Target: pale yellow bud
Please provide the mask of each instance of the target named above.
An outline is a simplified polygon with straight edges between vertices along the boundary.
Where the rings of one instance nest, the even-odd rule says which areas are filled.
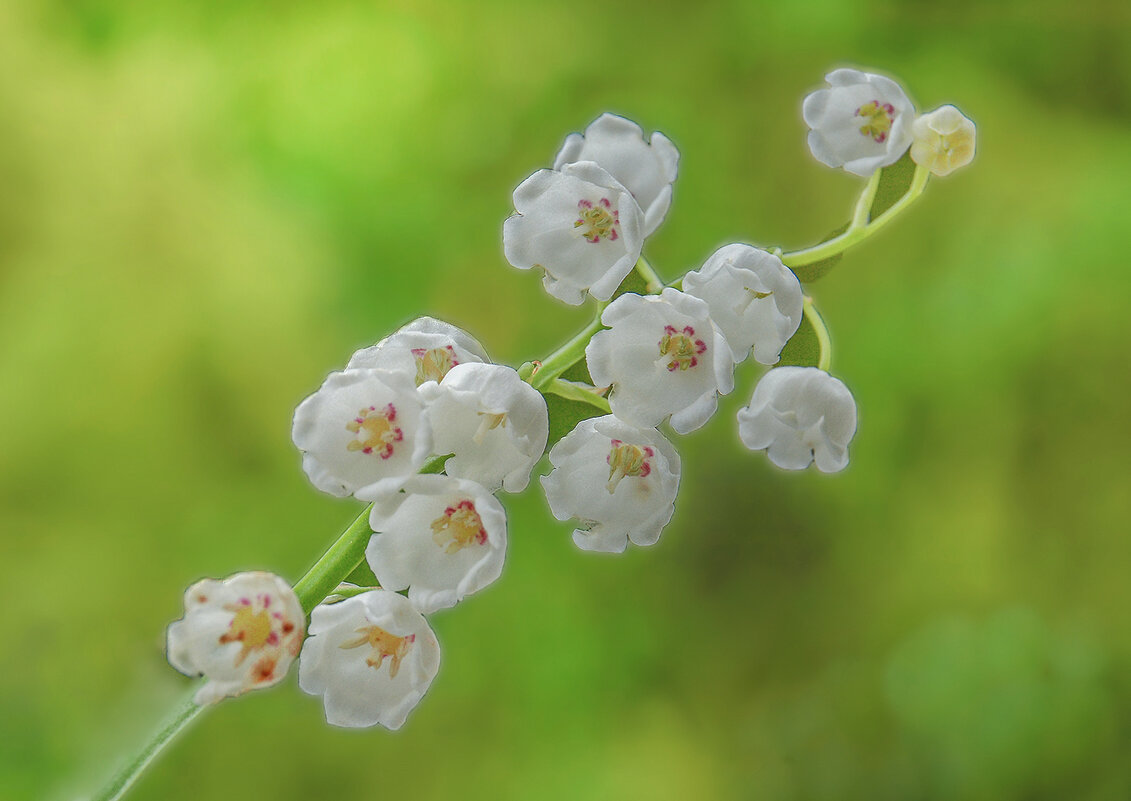
[[[973,122],[952,105],[947,105],[917,117],[912,126],[913,140],[910,151],[912,160],[918,165],[927,167],[933,174],[942,177],[969,163],[973,159],[975,151],[976,128]]]

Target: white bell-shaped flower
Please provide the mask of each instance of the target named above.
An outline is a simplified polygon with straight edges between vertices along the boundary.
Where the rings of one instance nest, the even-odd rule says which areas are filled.
[[[301,647],[304,634],[305,615],[292,588],[279,576],[264,572],[244,572],[221,580],[205,579],[187,589],[184,600],[185,616],[170,625],[167,631],[167,657],[173,667],[189,676],[204,675],[208,680],[195,695],[195,702],[202,705],[275,684],[282,680]]]
[[[911,158],[917,165],[924,166],[936,175],[942,177],[971,162],[975,153],[976,128],[973,122],[952,105],[945,105],[933,111],[917,117],[912,126],[913,141],[911,145]]]
[[[428,381],[440,381],[452,367],[461,363],[490,361],[481,344],[464,331],[446,322],[426,316],[416,319],[374,345],[355,352],[349,361],[346,369],[384,369],[406,375],[418,386]]]
[[[665,288],[659,296],[621,295],[604,310],[600,321],[610,329],[595,333],[586,349],[586,361],[595,386],[611,386],[610,406],[614,415],[628,423],[645,428],[654,426],[670,415],[673,429],[684,434],[703,425],[716,410],[718,394],[727,394],[733,387],[733,362],[730,348],[712,321],[705,301],[671,288]]]
[[[383,370],[357,369],[332,373],[317,392],[305,399],[296,409],[292,432],[294,444],[304,452],[303,468],[317,488],[334,495],[345,496],[376,482],[389,483],[397,486],[420,468],[431,452],[431,437],[423,402],[410,378],[404,375]]]
[[[428,383],[421,386],[420,393],[425,400],[433,429],[433,453],[453,454],[444,467],[448,475],[472,480],[493,491],[501,487],[508,492],[520,492],[527,486],[531,470],[544,452],[548,436],[548,413],[544,398],[528,384],[522,381],[515,370],[504,365],[468,363],[455,366],[439,384]]]
[[[762,364],[771,365],[777,362],[782,348],[799,327],[803,311],[803,297],[800,283],[794,273],[775,256],[763,250],[744,244],[729,244],[716,251],[699,270],[688,272],[683,279],[682,286],[684,292],[707,302],[711,317],[726,339],[735,363],[743,362],[753,347],[754,358]]]
[[[609,415],[582,421],[550,450],[549,457],[554,469],[541,479],[553,515],[559,520],[578,519],[580,526],[573,534],[574,543],[583,550],[623,552],[629,541],[639,546],[653,545],[673,514],[681,467],[680,458],[672,445],[655,428],[637,428]]]
[[[838,69],[825,76],[830,88],[817,90],[806,97],[803,103],[803,118],[809,128],[808,143],[814,157],[828,166],[841,167],[856,175],[869,176],[877,169],[894,163],[906,152],[912,141],[911,127],[914,117],[914,107],[900,86],[889,78],[852,69]]]
[[[453,606],[465,596],[481,589],[496,580],[502,571],[506,547],[506,516],[502,504],[482,486],[472,481],[436,475],[419,475],[407,481],[403,492],[381,494],[375,497],[370,517],[371,528],[376,532],[366,550],[366,558],[381,587],[394,591],[408,589],[408,598],[422,614]]]
[[[672,185],[677,175],[679,152],[670,140],[660,132],[654,132],[649,141],[645,141],[643,129],[632,121],[606,112],[587,127],[584,134],[573,133],[569,135],[555,159],[554,169],[559,170],[568,164],[584,161],[595,162],[632,193],[644,214],[643,236],[650,235],[661,223],[671,204]]]
[[[334,725],[346,727],[366,727],[378,724],[397,730],[428,689],[439,668],[440,654],[438,642],[426,620],[403,595],[384,590],[374,590],[335,604],[317,606],[313,611],[308,636],[303,646],[299,668],[299,687],[311,695],[322,695],[327,721]]]
[[[548,292],[566,303],[580,305],[587,291],[599,300],[608,300],[637,262],[642,247],[644,215],[632,194],[606,171],[591,161],[564,165],[561,171],[540,170],[518,185],[513,197],[517,213],[504,222],[503,236],[505,257],[512,265],[521,269],[540,267],[545,270],[544,284]]]
[[[771,369],[756,385],[749,405],[738,412],[739,436],[744,445],[751,450],[766,450],[771,463],[786,469],[800,470],[815,462],[818,469],[824,472],[837,472],[848,464],[847,447],[856,430],[857,417],[855,401],[846,386],[839,380],[815,367],[786,366]]]

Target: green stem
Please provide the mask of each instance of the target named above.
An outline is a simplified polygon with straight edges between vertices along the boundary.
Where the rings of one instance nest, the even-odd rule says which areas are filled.
[[[585,349],[593,335],[604,328],[599,318],[606,304],[601,304],[595,317],[586,327],[542,362],[540,366],[529,378],[529,382],[533,388],[542,391],[564,372],[585,357]]]
[[[607,414],[611,414],[611,408],[607,399],[597,393],[596,388],[564,380],[559,378],[554,380],[544,391],[566,399],[585,403],[594,406]]]
[[[659,294],[663,289],[665,285],[663,281],[658,275],[645,258],[641,255],[633,268],[645,282],[645,287],[647,292],[653,294]]]
[[[101,791],[92,797],[91,801],[114,801],[121,798],[134,783],[143,771],[175,736],[183,730],[202,712],[208,707],[196,705],[192,698],[198,690],[199,681],[193,687],[190,693],[180,704],[165,725],[151,738],[134,758],[120,770],[114,776]]]
[[[327,597],[333,596],[343,598],[343,599],[357,596],[372,591],[382,589],[378,586],[367,586],[363,587],[346,584],[339,584]]]
[[[302,578],[294,584],[294,589],[306,616],[335,589],[361,562],[368,542],[373,533],[368,523],[371,506],[367,506]],[[184,701],[172,717],[111,780],[91,801],[113,801],[120,798],[161,751],[198,716],[212,705],[197,705],[190,697]],[[420,469],[419,473],[440,473],[450,454],[432,458]],[[199,687],[194,686],[193,694]]]
[[[798,267],[830,258],[871,236],[884,227],[921,195],[929,177],[929,170],[922,166],[916,166],[910,187],[906,193],[888,209],[875,219],[867,220],[867,213],[876,190],[878,171],[865,188],[857,204],[852,223],[844,232],[833,238],[812,247],[784,254],[782,258],[783,263],[790,267]]]
[[[306,616],[332,592],[363,560],[365,548],[373,533],[369,525],[369,515],[372,505],[368,505],[336,541],[293,587]]]
[[[818,368],[827,372],[831,364],[831,357],[832,351],[830,335],[822,317],[817,311],[811,297],[805,296],[803,300],[803,314],[809,321],[817,338],[819,347]]]

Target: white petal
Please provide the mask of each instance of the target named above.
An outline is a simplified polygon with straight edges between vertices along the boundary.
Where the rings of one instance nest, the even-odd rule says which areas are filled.
[[[206,579],[193,585],[185,593],[185,616],[169,626],[167,634],[167,653],[171,666],[188,675],[203,675],[209,680],[195,695],[196,704],[204,704],[275,684],[282,680],[299,650],[303,639],[305,616],[295,593],[287,582],[272,573],[245,571],[222,581]]]
[[[383,369],[398,373],[411,380],[418,386],[426,380],[440,380],[448,368],[461,363],[490,361],[481,344],[467,333],[449,323],[429,317],[420,317],[374,345],[357,351],[348,362],[346,369]]]
[[[330,724],[349,727],[364,727],[379,724],[391,729],[398,729],[427,690],[438,670],[440,657],[438,642],[426,621],[405,597],[379,589],[332,605],[321,605],[312,612],[309,636],[303,646],[300,660],[299,685],[307,693],[323,696],[327,719]],[[399,658],[393,657],[391,646],[399,646]]]
[[[554,169],[561,169],[569,164],[582,161],[596,162],[631,192],[644,213],[644,236],[651,234],[658,226],[666,214],[671,202],[671,184],[676,179],[679,153],[669,139],[660,133],[654,133],[649,143],[644,140],[643,131],[637,124],[617,115],[606,113],[589,125],[583,135],[570,134],[554,161]]]
[[[698,270],[687,273],[683,280],[683,291],[705,301],[709,306],[711,317],[725,337],[735,363],[743,362],[753,347],[755,360],[768,365],[777,363],[782,348],[800,325],[803,307],[802,291],[799,280],[777,257],[765,251],[748,245],[732,244],[719,249]]]
[[[435,453],[453,453],[445,468],[448,475],[471,479],[493,491],[501,487],[510,492],[519,492],[528,485],[530,472],[545,450],[548,434],[548,416],[545,401],[539,393],[520,379],[516,371],[503,365],[483,364],[464,364],[451,369],[442,382],[423,385],[419,391],[427,404],[433,427]]]
[[[809,129],[808,144],[815,158],[829,166],[843,166],[845,170],[863,176],[871,175],[876,169],[892,164],[906,152],[912,141],[910,125],[914,115],[914,106],[898,84],[885,76],[849,69],[838,69],[825,76],[830,88],[817,90],[806,97],[802,106],[802,115]],[[874,103],[874,116],[868,113],[869,104]]]
[[[622,295],[605,309],[601,321],[610,328],[594,335],[586,349],[586,361],[596,386],[611,386],[610,405],[616,416],[636,426],[651,427],[673,414],[673,426],[682,433],[701,426],[714,411],[715,394],[729,392],[733,385],[733,365],[730,350],[710,319],[707,302],[667,287],[659,296]]]
[[[423,615],[453,606],[464,597],[485,587],[497,579],[502,572],[507,537],[505,512],[500,502],[483,487],[471,481],[435,475],[413,477],[405,486],[404,491],[376,497],[369,521],[375,532],[366,551],[366,558],[381,586],[390,591],[409,590],[409,599]],[[475,521],[483,536],[480,540],[466,525]]]
[[[663,527],[671,518],[680,475],[680,459],[674,448],[655,428],[636,428],[610,415],[583,421],[550,450],[549,457],[554,469],[541,480],[552,512],[558,520],[578,519],[583,525],[573,533],[574,542],[582,549],[607,552],[622,552],[629,540],[638,545],[655,544]]]
[[[601,300],[608,300],[639,258],[642,241],[643,212],[628,190],[593,162],[584,161],[564,166],[560,172],[542,170],[529,177],[515,190],[514,200],[517,213],[503,222],[504,255],[512,265],[521,269],[544,268],[546,289],[566,303],[579,304],[587,291]]]
[[[753,450],[766,449],[771,462],[785,469],[803,469],[815,461],[818,469],[827,472],[839,471],[848,464],[847,447],[856,430],[856,406],[851,394],[842,382],[817,368],[788,366],[771,369],[757,384],[749,404],[738,413],[739,435],[744,445]]]
[[[402,482],[417,471],[431,452],[431,436],[421,399],[412,383],[400,374],[382,370],[359,369],[332,373],[319,390],[301,403],[295,413],[292,436],[297,447],[304,452],[303,467],[316,487],[340,496],[349,494],[376,482]]]

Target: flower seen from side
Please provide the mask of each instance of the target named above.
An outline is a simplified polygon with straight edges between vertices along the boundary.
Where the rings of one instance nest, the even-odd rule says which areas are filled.
[[[514,192],[515,213],[504,222],[503,236],[505,256],[512,265],[521,269],[544,268],[544,286],[550,294],[571,305],[581,305],[587,291],[599,300],[608,300],[639,259],[643,237],[643,213],[629,191],[601,167],[590,161],[564,165],[560,171],[540,170],[525,180]]]
[[[422,386],[420,392],[426,403],[433,428],[434,453],[454,455],[446,462],[445,470],[449,476],[471,479],[493,491],[501,487],[508,492],[519,492],[527,486],[532,468],[544,452],[548,436],[548,412],[543,396],[521,379],[513,368],[501,365],[472,363],[455,366],[439,384],[431,383]]]
[[[763,364],[771,365],[777,362],[782,348],[800,325],[803,309],[802,289],[797,277],[775,256],[763,250],[744,244],[731,244],[721,248],[710,257],[699,270],[688,272],[683,279],[683,292],[706,301],[712,319],[725,337],[735,363],[745,360],[753,347],[754,359]]]
[[[733,363],[730,348],[712,321],[705,301],[671,288],[665,288],[659,296],[621,295],[603,311],[601,321],[609,329],[595,333],[586,349],[586,361],[595,386],[611,386],[610,406],[614,415],[632,425],[647,428],[657,425],[670,415],[672,427],[679,433],[686,433],[703,425],[716,410],[718,394],[727,394],[733,387]]]
[[[211,703],[252,690],[270,686],[282,680],[299,651],[303,640],[305,617],[300,604],[290,585],[276,575],[264,572],[244,572],[222,580],[206,579],[196,583],[185,592],[185,616],[170,625],[167,632],[167,656],[171,665],[188,676],[204,675],[208,680],[193,698],[197,704]]]
[[[555,159],[554,170],[561,170],[565,165],[585,161],[595,162],[628,190],[634,197],[644,214],[642,236],[650,235],[661,223],[671,204],[672,185],[677,175],[679,152],[668,138],[659,132],[653,133],[649,141],[645,141],[642,128],[634,122],[613,114],[605,113],[587,127],[584,134],[570,133]]]
[[[303,468],[317,488],[342,497],[374,483],[398,485],[417,471],[431,452],[431,435],[422,402],[410,378],[399,373],[372,369],[356,369],[332,373],[319,390],[302,402],[295,412],[292,435],[295,445],[304,453]]]
[[[803,103],[803,118],[809,128],[808,143],[813,156],[828,166],[841,167],[855,175],[869,176],[877,169],[894,163],[906,152],[912,141],[911,127],[915,109],[900,86],[890,79],[883,76],[851,69],[837,69],[825,76],[830,88],[817,90],[806,97]]]
[[[313,611],[308,636],[302,648],[299,669],[299,685],[306,693],[322,696],[327,720],[330,724],[346,727],[367,727],[379,724],[390,729],[400,729],[409,713],[422,698],[438,671],[440,659],[439,645],[426,620],[404,596],[385,590],[374,590],[338,603],[317,606]]]
[[[347,365],[347,370],[364,368],[389,370],[410,377],[417,387],[428,381],[440,381],[452,367],[462,363],[490,361],[481,344],[467,333],[453,325],[430,317],[420,317],[374,345],[360,350],[353,354]]]
[[[970,163],[975,155],[976,128],[973,122],[952,105],[945,105],[933,111],[917,117],[912,126],[913,141],[911,147],[911,158],[915,163],[928,169],[937,176],[944,176]]]
[[[586,551],[623,552],[629,541],[639,546],[654,545],[674,511],[674,502],[680,479],[680,459],[674,447],[655,428],[638,428],[609,415],[582,421],[551,449],[549,456],[553,469],[541,479],[552,514],[559,520],[577,519],[579,526],[572,536],[576,545]]]
[[[756,385],[749,405],[738,412],[739,438],[751,450],[766,450],[771,462],[784,469],[801,470],[813,462],[821,472],[838,472],[848,464],[847,447],[856,430],[857,415],[855,402],[849,390],[840,380],[817,368],[788,366],[771,369]]]
[[[407,482],[403,492],[388,493],[375,497],[369,523],[375,532],[366,550],[366,558],[382,588],[393,591],[408,590],[408,599],[423,615],[453,606],[464,597],[485,587],[497,579],[503,568],[507,536],[505,511],[501,503],[481,485],[468,480],[432,475],[419,475]]]

